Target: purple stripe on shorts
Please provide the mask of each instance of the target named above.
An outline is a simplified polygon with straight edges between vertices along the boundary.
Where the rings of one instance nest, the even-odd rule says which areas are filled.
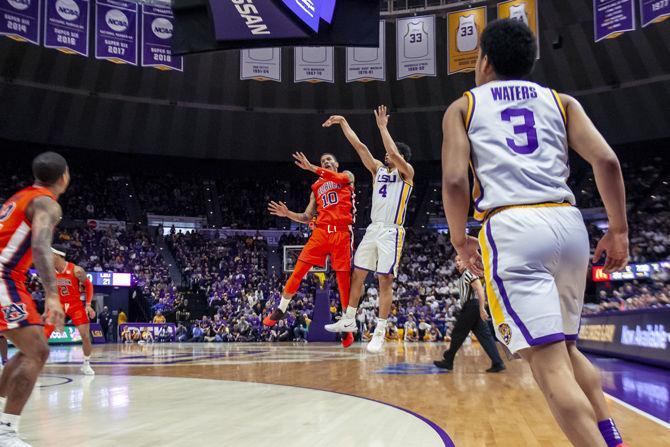
[[[566,334],[565,336],[565,340],[568,341],[576,341],[578,338],[578,334],[572,334],[570,335]]]
[[[395,242],[394,257],[394,261],[391,267],[389,272],[385,274],[392,274],[394,273],[394,269],[398,258],[398,252],[397,254],[398,246],[398,241],[400,230],[396,228],[396,237]]]
[[[564,341],[568,338],[565,334],[561,333],[556,333],[552,334],[533,339],[532,337],[529,343],[531,346],[535,346],[557,342]]]

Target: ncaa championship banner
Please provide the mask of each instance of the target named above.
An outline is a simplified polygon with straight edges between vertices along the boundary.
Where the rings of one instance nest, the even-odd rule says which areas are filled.
[[[448,74],[473,71],[475,67],[478,56],[479,42],[479,38],[487,23],[487,8],[483,6],[476,8],[468,9],[449,13],[447,21],[448,27]]]
[[[138,3],[120,0],[96,0],[95,34],[96,38],[95,55],[96,59],[106,60],[116,63],[137,65],[138,8]]]
[[[594,38],[596,43],[605,39],[612,39],[618,37],[624,33],[629,31],[633,31],[636,29],[634,0],[593,0],[594,22]]]
[[[294,83],[305,82],[316,83],[323,82],[334,83],[334,51],[333,47],[295,47],[294,52]]]
[[[347,47],[346,52],[346,57],[347,61],[346,68],[346,82],[361,82],[382,81],[386,81],[386,65],[385,61],[386,47],[385,43],[386,41],[385,22],[383,19],[380,23],[380,39],[378,48],[372,47],[368,48],[364,47],[358,48]]]
[[[171,8],[167,7],[158,7],[142,5],[142,33],[141,37],[142,59],[142,67],[152,67],[165,71],[172,70],[183,71],[183,57],[173,55],[171,46],[174,27],[174,18]]]
[[[538,43],[538,60],[539,58],[539,20],[537,0],[507,0],[497,4],[497,17],[500,19],[510,18],[522,21],[527,25],[528,25],[535,35]]]
[[[659,23],[669,18],[670,16],[670,0],[640,0],[640,11],[642,28],[654,23]]]
[[[282,52],[281,48],[260,48],[256,49],[246,49],[240,51],[240,80],[272,81],[281,82],[282,79],[281,74],[282,69],[281,60],[281,56]]]
[[[0,34],[21,42],[28,42],[37,45],[40,43],[40,33],[41,5],[40,0],[0,0]]]
[[[44,37],[44,46],[47,48],[53,48],[67,54],[78,54],[84,56],[89,56],[89,26],[90,4],[89,0],[50,0],[45,2]]]
[[[435,16],[422,16],[420,17],[411,17],[398,19],[396,25],[397,71],[397,79],[400,80],[408,78],[418,78],[426,76],[436,76],[436,71]]]

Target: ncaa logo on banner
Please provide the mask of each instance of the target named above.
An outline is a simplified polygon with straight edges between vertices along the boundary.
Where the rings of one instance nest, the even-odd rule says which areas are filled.
[[[8,3],[14,8],[21,11],[29,8],[31,4],[31,0],[7,0]]]
[[[173,25],[168,19],[164,18],[156,18],[152,23],[151,27],[154,34],[159,38],[164,40],[172,38],[173,33]]]
[[[72,0],[57,0],[56,5],[56,10],[59,16],[68,21],[74,21],[78,19],[80,14],[80,10],[77,4]]]
[[[117,9],[111,9],[105,16],[105,20],[109,28],[117,32],[122,32],[128,29],[129,25],[129,21],[125,14],[121,11]]]

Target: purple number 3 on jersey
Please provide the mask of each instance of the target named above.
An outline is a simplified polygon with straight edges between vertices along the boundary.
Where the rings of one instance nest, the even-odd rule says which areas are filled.
[[[512,122],[512,118],[517,117],[523,117],[525,123],[517,125],[513,128],[515,135],[526,134],[527,144],[525,145],[518,145],[514,139],[510,138],[506,139],[507,144],[515,153],[526,155],[531,154],[539,148],[537,133],[535,126],[535,118],[533,112],[526,108],[508,108],[501,113],[501,117],[503,121]]]

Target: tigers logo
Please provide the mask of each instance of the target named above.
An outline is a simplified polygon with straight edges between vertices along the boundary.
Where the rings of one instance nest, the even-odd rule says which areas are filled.
[[[25,308],[25,304],[21,303],[12,303],[12,304],[2,309],[5,317],[6,322],[10,324],[13,323],[17,323],[24,320],[29,316]]]
[[[504,343],[508,346],[511,340],[512,336],[512,334],[511,329],[509,325],[505,323],[503,323],[498,326],[499,331]]]

